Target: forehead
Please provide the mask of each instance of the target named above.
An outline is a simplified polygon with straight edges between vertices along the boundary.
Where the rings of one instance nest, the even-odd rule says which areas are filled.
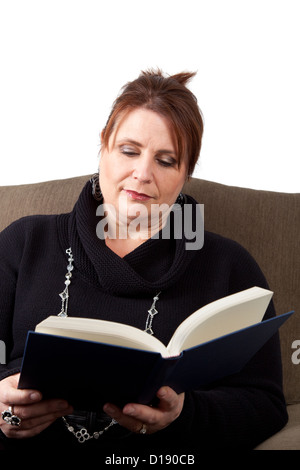
[[[145,144],[150,141],[158,145],[162,145],[164,149],[166,145],[175,152],[176,146],[176,141],[172,127],[168,119],[161,115],[151,110],[141,108],[137,108],[122,114],[117,120],[110,138],[110,145],[114,145],[115,142],[123,138],[127,138],[137,140]]]

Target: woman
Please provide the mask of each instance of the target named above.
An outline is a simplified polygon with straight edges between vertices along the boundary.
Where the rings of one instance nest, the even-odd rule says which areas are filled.
[[[180,194],[183,184],[192,173],[200,151],[203,125],[196,99],[186,86],[193,74],[184,73],[166,78],[160,71],[144,72],[134,81],[126,85],[115,103],[101,138],[100,177],[87,182],[72,212],[56,216],[33,216],[18,220],[0,234],[1,281],[0,292],[1,337],[6,343],[9,359],[0,371],[0,400],[2,443],[8,448],[48,445],[52,447],[83,445],[100,449],[107,454],[111,448],[125,453],[158,450],[178,453],[180,449],[196,453],[204,449],[223,448],[250,449],[280,429],[287,419],[281,381],[281,370],[278,337],[273,337],[240,373],[222,380],[204,389],[177,395],[170,387],[162,387],[157,393],[157,406],[149,406],[128,403],[122,410],[112,403],[106,403],[101,414],[75,410],[63,399],[44,399],[39,391],[17,389],[20,366],[27,332],[43,319],[57,311],[63,298],[61,314],[99,318],[126,323],[145,330],[149,309],[154,301],[157,311],[152,326],[154,335],[167,344],[177,326],[196,309],[214,300],[255,285],[268,287],[258,266],[248,253],[236,243],[206,232],[204,248],[186,250],[186,233],[179,239],[173,235],[169,239],[154,235],[161,234],[172,206],[176,201],[183,211],[186,203],[198,207],[192,198]],[[68,267],[68,311],[62,293],[67,263]],[[153,224],[152,211],[154,207],[164,207],[162,216]],[[272,303],[265,317],[275,315]],[[134,223],[139,218],[139,227]]]

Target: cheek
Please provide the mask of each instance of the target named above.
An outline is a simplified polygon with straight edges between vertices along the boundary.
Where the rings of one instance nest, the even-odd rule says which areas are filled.
[[[104,154],[101,158],[99,166],[99,177],[100,187],[104,195],[105,192],[106,196],[108,196],[108,194],[112,192],[115,181],[116,183],[117,177],[117,165],[113,165],[113,159],[110,159],[110,156],[105,156]]]
[[[109,175],[110,177],[111,170],[111,166],[113,165],[110,165],[108,160],[108,156],[102,154],[99,165],[100,177],[104,181]]]
[[[171,202],[175,202],[171,200],[176,200],[177,197],[181,191],[185,181],[185,180],[184,176],[183,178],[178,178],[177,181],[172,181],[165,179],[164,180],[163,185],[161,186],[163,189],[164,194],[165,192],[166,197],[170,198]]]
[[[112,180],[112,173],[110,165],[107,164],[107,158],[103,155],[101,155],[101,157],[99,165],[99,182],[101,190],[103,195],[104,201],[109,202],[112,187],[108,187],[110,186],[109,184]]]
[[[113,152],[109,154],[105,152],[101,157],[99,165],[100,175],[100,182],[102,178],[103,184],[116,183],[120,182],[126,178],[130,172],[129,164],[124,164],[124,162],[115,156]]]
[[[99,165],[99,180],[100,186],[103,196],[105,202],[109,203],[116,204],[119,197],[125,181],[128,176],[128,172],[126,168],[125,168],[114,158],[113,154],[102,155]]]

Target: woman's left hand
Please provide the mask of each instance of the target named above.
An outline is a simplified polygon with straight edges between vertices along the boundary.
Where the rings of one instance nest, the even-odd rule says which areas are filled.
[[[180,414],[183,408],[185,393],[178,394],[172,389],[170,387],[164,386],[156,393],[159,400],[158,406],[154,407],[138,404],[126,404],[122,410],[113,404],[107,403],[102,410],[114,419],[122,426],[135,433],[139,433],[142,431],[147,434],[151,434],[163,429],[172,423]]]

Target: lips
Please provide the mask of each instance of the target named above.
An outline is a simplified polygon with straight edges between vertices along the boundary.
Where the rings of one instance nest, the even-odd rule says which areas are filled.
[[[132,199],[142,201],[146,201],[152,198],[150,196],[146,194],[137,192],[132,190],[126,189],[124,189],[124,190],[128,196]]]

